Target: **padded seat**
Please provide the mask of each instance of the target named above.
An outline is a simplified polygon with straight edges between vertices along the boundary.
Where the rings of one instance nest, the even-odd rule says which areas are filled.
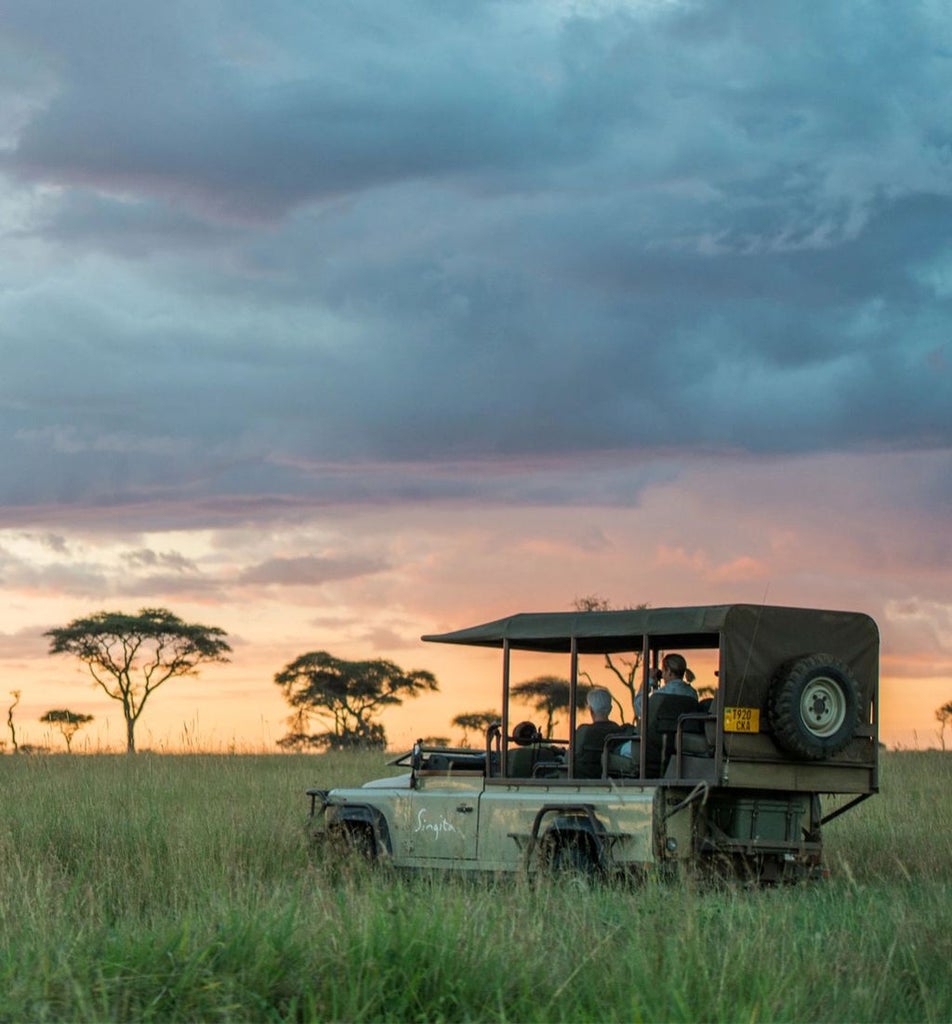
[[[639,774],[641,741],[636,732],[632,730],[628,733],[615,734],[606,738],[602,755],[602,778],[637,778]]]
[[[716,742],[716,722],[712,713],[713,705],[713,698],[706,698],[699,702],[697,711],[687,715],[682,715],[680,720],[681,730],[681,749],[683,753],[699,756],[713,756]]]
[[[649,702],[646,765],[646,778],[661,778],[674,751],[679,722],[685,715],[698,714],[699,702],[692,696],[658,693]],[[638,778],[640,773],[641,739],[637,733],[607,736],[602,754],[602,778]],[[683,723],[681,731],[682,750],[688,752],[688,744],[704,755],[710,749],[704,731],[704,721],[699,717]]]
[[[508,752],[507,763],[507,773],[509,777],[528,778],[532,776],[534,765],[538,759],[536,747],[531,746],[522,746],[518,747],[511,747]]]
[[[520,746],[510,747],[507,756],[507,765],[508,777],[518,778],[549,777],[560,772],[560,760],[561,756],[558,750],[550,746],[539,744],[533,744],[529,746]]]
[[[713,746],[708,740],[707,736],[703,733],[683,731],[681,737],[681,752],[698,756],[707,756],[713,754]]]
[[[613,736],[630,733],[631,727],[608,720],[601,720],[583,724],[577,728],[575,738],[575,750],[574,773],[575,778],[599,778],[603,776],[602,761],[606,740]]]
[[[659,778],[663,775],[671,756],[674,752],[678,723],[682,715],[698,713],[699,701],[692,696],[669,694],[660,691],[649,699],[647,710],[648,715],[646,772],[648,778]]]

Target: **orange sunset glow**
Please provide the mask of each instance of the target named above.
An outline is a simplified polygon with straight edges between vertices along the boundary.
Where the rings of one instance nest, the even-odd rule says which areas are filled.
[[[952,193],[944,96],[952,84],[941,8],[869,12],[832,5],[822,18],[755,5],[530,0],[521,4],[271,5],[88,5],[49,16],[45,5],[8,4],[1,14],[0,125],[0,666],[19,744],[62,749],[62,737],[39,719],[55,708],[94,716],[75,738],[76,751],[123,750],[124,719],[75,660],[50,654],[44,632],[95,612],[159,608],[227,632],[232,658],[155,692],[135,732],[140,749],[276,751],[288,717],[273,675],[302,653],[322,650],[343,659],[382,658],[435,673],[441,689],[383,715],[391,748],[428,734],[452,738],[454,715],[493,708],[501,686],[494,656],[422,643],[419,637],[524,611],[566,610],[588,595],[621,607],[759,602],[868,612],[882,635],[881,737],[889,746],[919,749],[942,744],[934,710],[952,698]]]
[[[460,712],[498,708],[501,685],[498,653],[421,643],[420,635],[482,622],[516,611],[569,609],[578,597],[597,594],[614,605],[762,602],[866,611],[878,621],[882,637],[881,738],[890,746],[920,748],[939,745],[934,711],[952,692],[947,605],[942,604],[930,565],[914,568],[913,549],[942,524],[926,521],[900,541],[890,565],[865,559],[865,545],[883,546],[893,526],[868,504],[854,516],[853,537],[844,538],[826,522],[836,508],[813,507],[805,518],[793,500],[806,481],[848,473],[858,496],[874,485],[883,460],[858,458],[806,460],[789,467],[790,483],[776,466],[747,465],[740,474],[702,464],[685,468],[677,481],[650,488],[630,510],[587,506],[541,510],[410,505],[330,513],[282,526],[265,540],[240,526],[124,535],[111,528],[64,537],[52,552],[23,529],[4,531],[6,550],[22,550],[34,566],[46,559],[31,585],[8,589],[5,671],[8,688],[22,691],[15,718],[19,741],[59,748],[63,740],[38,720],[48,709],[63,707],[95,717],[76,738],[74,750],[122,750],[125,736],[120,708],[93,685],[84,667],[66,655],[48,656],[44,630],[101,608],[133,611],[146,606],[168,606],[183,618],[226,629],[233,651],[229,664],[205,666],[195,679],[172,680],[155,694],[136,732],[142,749],[276,751],[289,714],[272,676],[300,653],[321,649],[343,658],[387,657],[404,668],[434,671],[441,688],[382,716],[391,748],[403,748],[425,734],[461,738],[449,723]],[[96,567],[101,590],[71,595],[53,576],[67,577],[75,563]],[[514,681],[546,672],[568,675],[563,660],[522,656],[513,660]],[[373,566],[346,579],[321,580],[321,567],[349,559]],[[771,494],[755,509],[727,508],[728,496],[740,487]],[[244,582],[269,563],[279,579]],[[183,565],[165,576],[157,565]]]

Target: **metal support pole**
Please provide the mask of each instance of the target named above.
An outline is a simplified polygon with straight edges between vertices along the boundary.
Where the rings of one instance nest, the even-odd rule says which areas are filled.
[[[509,705],[508,701],[510,680],[510,645],[508,639],[503,639],[503,646],[502,715],[501,759],[500,770],[502,777],[508,777],[508,738],[510,733],[509,724]]]
[[[574,634],[571,638],[570,656],[569,731],[568,770],[567,774],[569,779],[574,779],[575,739],[577,720],[578,657],[577,639]]]

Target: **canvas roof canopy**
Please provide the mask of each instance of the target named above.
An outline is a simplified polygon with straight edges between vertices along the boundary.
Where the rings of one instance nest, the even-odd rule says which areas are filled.
[[[574,637],[579,651],[585,653],[610,653],[641,648],[644,635],[662,635],[677,640],[679,647],[715,646],[729,606],[705,606],[687,608],[655,609],[650,608],[613,611],[521,613],[491,622],[443,634],[423,636],[425,641],[501,648],[506,640],[513,649],[547,652],[569,652]]]
[[[449,633],[424,635],[423,641],[500,648],[507,642],[512,650],[564,653],[571,651],[573,640],[578,654],[602,654],[641,650],[647,636],[651,650],[721,648],[722,669],[745,675],[773,673],[779,660],[822,651],[849,664],[874,686],[878,679],[879,634],[874,620],[862,613],[748,604],[730,604],[612,611],[522,613]]]

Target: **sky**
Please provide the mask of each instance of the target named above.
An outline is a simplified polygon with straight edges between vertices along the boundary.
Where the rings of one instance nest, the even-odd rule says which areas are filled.
[[[952,698],[952,92],[952,13],[946,3],[713,0],[327,0],[323,2],[15,0],[0,7],[0,695],[20,690],[15,719],[19,741],[63,746],[37,719],[55,707],[95,716],[73,745],[122,749],[122,713],[67,656],[50,657],[45,631],[96,611],[159,607],[227,631],[232,660],[157,691],[136,732],[140,748],[275,750],[289,712],[272,677],[299,654],[321,649],[343,658],[381,657],[436,673],[441,691],[387,713],[383,720],[395,747],[423,734],[449,735],[453,715],[498,705],[497,657],[420,643],[420,636],[527,610],[563,610],[592,594],[614,606],[761,602],[865,611],[876,619],[882,635],[881,736],[892,746],[936,745],[935,708]]]

